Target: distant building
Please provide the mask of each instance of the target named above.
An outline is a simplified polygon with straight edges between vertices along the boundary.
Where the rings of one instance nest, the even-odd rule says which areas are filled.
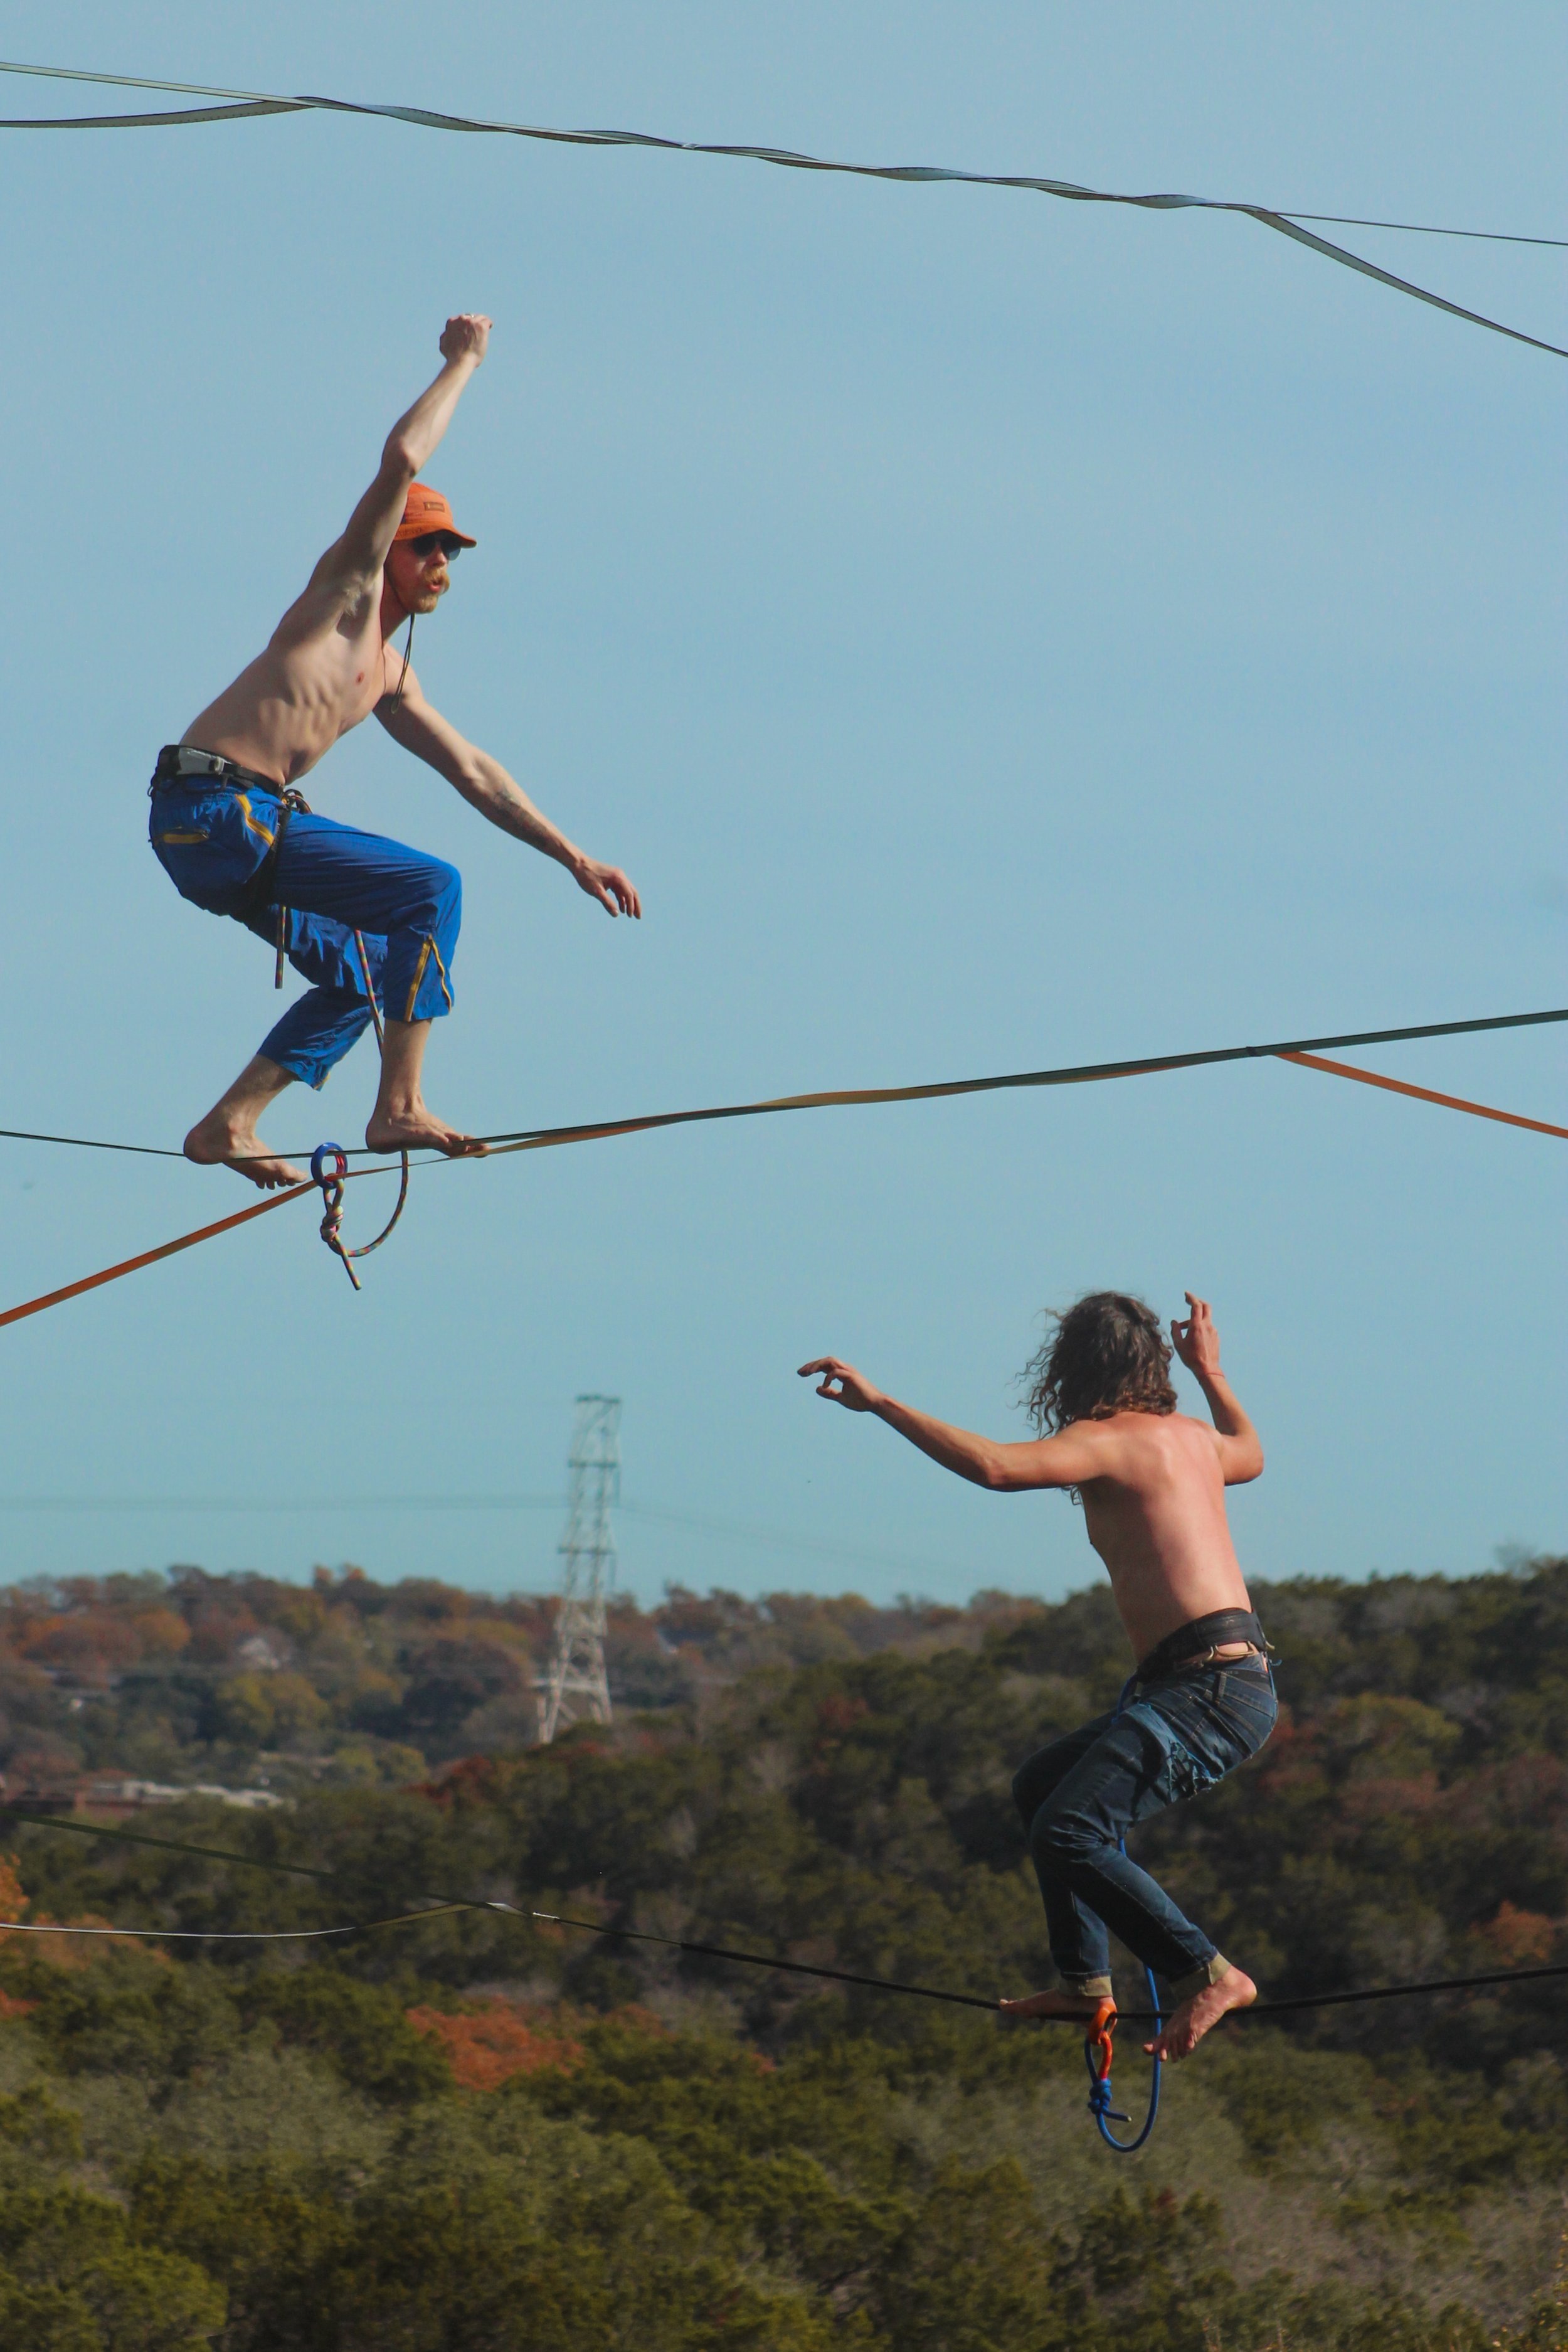
[[[266,1789],[231,1789],[216,1784],[175,1785],[116,1776],[94,1775],[72,1781],[13,1789],[0,1784],[5,1808],[15,1813],[45,1816],[75,1812],[122,1817],[151,1807],[202,1797],[246,1810],[273,1809],[286,1804],[287,1800]]]

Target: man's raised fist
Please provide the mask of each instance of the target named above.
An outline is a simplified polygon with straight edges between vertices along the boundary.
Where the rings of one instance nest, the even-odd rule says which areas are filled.
[[[465,355],[479,362],[486,355],[492,321],[486,315],[465,313],[449,318],[440,339],[439,349],[448,362]]]

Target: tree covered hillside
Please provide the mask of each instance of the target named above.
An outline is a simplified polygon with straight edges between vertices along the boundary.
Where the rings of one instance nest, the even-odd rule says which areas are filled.
[[[847,2346],[897,2352],[1567,2352],[1568,1980],[1229,2025],[1167,2080],[1155,2139],[1130,2160],[1099,2147],[1072,2031],[1034,2027],[472,1909],[310,1945],[131,1944],[0,1935],[0,2352],[214,2345],[235,2352],[556,2352]],[[990,1995],[1048,1980],[1040,1913],[1008,1784],[1025,1753],[1116,1694],[1126,1660],[1103,1591],[1051,1607],[990,1595],[966,1612],[673,1594],[663,1610],[620,1619],[616,1726],[528,1748],[528,1663],[548,1638],[543,1604],[325,1577],[311,1591],[189,1573],[10,1593],[6,1706],[10,1787],[110,1768],[225,1780],[262,1769],[290,1801],[259,1815],[191,1798],[118,1826],[333,1874],[322,1881],[12,1822],[0,1916],[225,1930],[330,1927],[457,1895]],[[1281,1728],[1251,1768],[1144,1835],[1138,1851],[1271,1994],[1568,1958],[1568,1561],[1470,1579],[1293,1582],[1256,1595],[1281,1654]],[[1140,2105],[1148,2074],[1125,2029],[1117,2087]],[[512,1737],[467,1735],[510,1704]]]

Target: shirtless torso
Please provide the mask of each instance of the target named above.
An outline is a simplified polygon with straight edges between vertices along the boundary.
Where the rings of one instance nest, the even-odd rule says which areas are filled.
[[[1192,1317],[1172,1328],[1176,1352],[1200,1382],[1211,1410],[1212,1427],[1183,1414],[1130,1411],[1074,1422],[1055,1436],[1004,1444],[954,1427],[882,1394],[851,1366],[832,1358],[800,1368],[820,1380],[819,1393],[854,1411],[873,1412],[936,1461],[971,1482],[997,1492],[1074,1488],[1082,1499],[1089,1538],[1104,1564],[1135,1661],[1143,1659],[1169,1633],[1198,1616],[1251,1605],[1228,1525],[1223,1489],[1258,1477],[1264,1465],[1260,1441],[1220,1370],[1218,1341],[1207,1304],[1189,1296]]]
[[[1229,1530],[1224,1497],[1228,1459],[1233,1478],[1237,1448],[1215,1428],[1186,1415],[1125,1412],[1082,1426],[1085,1454],[1095,1468],[1078,1481],[1090,1541],[1103,1561],[1135,1659],[1142,1659],[1179,1626],[1222,1609],[1249,1609],[1250,1603]]]
[[[340,738],[370,716],[382,698],[395,691],[401,660],[382,637],[380,572],[372,584],[339,578],[313,579],[284,617],[266,648],[192,722],[181,740],[226,757],[285,786],[297,785]]]

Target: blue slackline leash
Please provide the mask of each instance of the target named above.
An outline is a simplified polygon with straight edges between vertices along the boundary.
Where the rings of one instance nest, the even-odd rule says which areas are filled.
[[[1089,2107],[1104,2144],[1118,2153],[1134,2153],[1149,2139],[1157,2118],[1163,2061],[1157,2056],[1152,2060],[1152,2078],[1145,2118],[1135,2137],[1124,2142],[1110,2128],[1112,2122],[1131,2122],[1130,2115],[1113,2106],[1112,2066],[1113,2062],[1113,2037],[1117,2011],[1113,1999],[1101,2002],[1085,2039],[1084,2053],[1090,2077]],[[1144,1971],[1156,2036],[1164,2021],[1155,1973],[1145,1963]],[[1119,1717],[1136,1682],[1135,1675],[1124,1685],[1112,1718]],[[1118,1837],[1118,1851],[1125,1856],[1125,1834]]]
[[[375,1239],[351,1251],[340,1241],[340,1226],[344,1181],[348,1175],[348,1155],[340,1145],[329,1140],[318,1146],[309,1161],[310,1178],[322,1191],[324,1212],[319,1234],[323,1242],[339,1257],[356,1293],[361,1288],[352,1261],[379,1248],[397,1224],[406,1202],[410,1173],[410,1156],[406,1148],[401,1152],[401,1184],[397,1202],[388,1223]],[[362,933],[357,928],[352,932],[378,1045],[384,1057],[384,1026]],[[279,955],[281,966],[283,931],[279,925]],[[406,677],[409,653],[405,650],[402,674]],[[413,618],[411,614],[408,643],[412,644]],[[397,695],[401,698],[403,681],[401,677]]]
[[[1085,2041],[1085,2058],[1090,2076],[1090,2091],[1087,2104],[1104,2143],[1118,2153],[1133,2153],[1149,2139],[1157,2118],[1163,2062],[1156,2056],[1152,2062],[1152,2078],[1145,2118],[1134,2139],[1121,2141],[1109,2127],[1112,2122],[1130,2122],[1129,2115],[1113,2107],[1111,2072],[1113,2055],[1112,2037],[1116,2016],[1114,2002],[1102,2003]],[[1155,1973],[1145,1967],[1145,1972],[1156,2034],[1163,2021]]]

